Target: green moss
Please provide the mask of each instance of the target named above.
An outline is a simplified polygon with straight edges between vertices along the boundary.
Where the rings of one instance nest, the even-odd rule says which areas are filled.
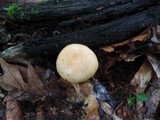
[[[22,19],[26,18],[25,14],[22,8],[22,6],[21,8],[18,4],[14,3],[15,4],[11,4],[8,8],[4,8],[5,11],[6,9],[8,17],[12,20],[17,20],[18,19],[22,20]]]
[[[29,14],[35,14],[39,13],[38,8],[34,5],[30,6],[28,5],[23,9],[19,4],[15,3],[13,4],[12,4],[6,8],[3,9],[6,10],[7,14],[9,18],[9,19],[14,20],[29,20],[30,17],[29,16]],[[26,14],[27,12],[28,14],[28,15]],[[25,8],[25,13],[24,11]]]

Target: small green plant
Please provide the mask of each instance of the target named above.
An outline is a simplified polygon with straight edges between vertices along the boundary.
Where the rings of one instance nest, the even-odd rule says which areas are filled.
[[[24,10],[19,4],[15,3],[13,4],[11,4],[8,8],[4,8],[5,11],[6,9],[8,17],[12,20],[28,20],[30,18],[29,15],[29,14],[35,14],[39,13],[37,6],[34,5],[30,6],[29,5],[25,6]],[[27,12],[28,14],[28,15],[26,14]],[[24,11],[25,9],[25,13]]]
[[[12,20],[17,20],[17,19],[21,20],[26,18],[24,11],[23,11],[22,7],[18,6],[20,5],[16,3],[12,4],[7,8],[4,8],[5,11],[6,9],[8,17]]]
[[[128,105],[130,106],[136,103],[137,102],[143,102],[147,100],[148,98],[148,96],[144,93],[137,93],[139,94],[135,94],[135,96],[134,96],[129,99],[128,100]]]

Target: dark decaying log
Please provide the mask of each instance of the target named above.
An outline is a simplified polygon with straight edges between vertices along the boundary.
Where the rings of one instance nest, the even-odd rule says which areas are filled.
[[[26,42],[23,45],[23,51],[29,55],[54,55],[58,53],[65,45],[72,43],[81,43],[87,45],[92,48],[97,48],[101,46],[107,45],[125,40],[141,32],[149,26],[155,23],[154,15],[160,12],[160,6],[158,6],[158,0],[99,0],[60,0],[57,4],[57,2],[53,0],[52,2],[41,3],[37,5],[39,10],[38,14],[25,13],[30,16],[30,20],[28,21],[19,22],[15,21],[14,23],[18,24],[18,26],[13,28],[21,30],[22,29],[30,29],[34,27],[46,25],[48,26],[53,25],[60,31],[60,35],[56,36],[38,39]],[[1,15],[4,17],[7,17],[6,12],[3,8],[0,8]]]
[[[143,10],[147,7],[153,6],[157,4],[157,0],[63,0],[65,1],[62,0],[58,2],[50,0],[49,2],[42,3],[36,4],[37,10],[38,8],[39,13],[35,14],[29,13],[26,11],[26,16],[30,16],[30,20],[33,21],[38,20],[47,20],[45,19],[52,20],[58,19],[62,20],[67,19],[71,19],[75,16],[82,17],[82,19],[90,21],[91,19],[95,21],[100,19],[113,18],[116,16],[119,16],[125,14],[125,15],[129,13],[134,13],[134,12]],[[6,11],[3,8],[5,7],[1,7],[0,10],[1,15],[4,17],[8,16],[7,15]],[[27,5],[23,5],[25,6],[21,6],[25,9]]]
[[[149,26],[154,24],[155,23],[154,18],[152,15],[154,13],[160,11],[160,7],[158,5],[157,7],[151,8],[147,10],[130,16],[124,17],[118,20],[114,21],[91,28],[73,32],[66,34],[61,35],[54,37],[49,38],[41,39],[30,41],[24,44],[24,52],[30,55],[51,55],[56,54],[66,45],[72,43],[81,43],[87,45],[92,48],[96,48],[102,46],[107,45],[118,42],[128,39],[133,36],[141,32]]]
[[[125,0],[123,2],[118,4],[118,3],[114,5],[108,5],[106,6],[105,4],[99,7],[99,8],[97,7],[94,12],[87,14],[80,15],[76,15],[75,19],[71,19],[63,21],[59,24],[62,26],[65,26],[70,25],[74,26],[78,23],[83,23],[83,22],[87,24],[87,23],[94,24],[98,22],[98,23],[102,22],[102,23],[106,22],[105,23],[110,21],[127,15],[131,15],[131,14],[145,10],[148,7],[153,6],[157,4],[156,0],[155,1],[151,0],[145,0],[137,1],[133,2],[128,0],[129,1],[125,1]]]
[[[51,24],[55,26],[57,25],[61,27],[61,28],[69,26],[69,27],[73,27],[78,30],[77,26],[85,27],[92,27],[94,26],[92,25],[105,23],[119,18],[128,15],[134,14],[134,13],[142,11],[149,7],[157,5],[157,0],[99,0],[70,0],[60,0],[57,4],[56,0],[50,0],[50,2],[41,3],[37,4],[36,5],[38,9],[39,13],[35,14],[29,13],[25,10],[24,11],[27,18],[30,18],[28,24],[23,24],[22,22],[23,28],[26,28],[37,25],[37,21],[44,21],[42,22],[46,24],[48,23],[50,27],[50,23]],[[1,14],[0,19],[7,18],[7,13],[4,9],[4,7],[0,7],[0,12]],[[21,6],[25,9],[28,4],[27,5]],[[35,5],[34,3],[33,6]],[[16,22],[15,20],[14,23]]]

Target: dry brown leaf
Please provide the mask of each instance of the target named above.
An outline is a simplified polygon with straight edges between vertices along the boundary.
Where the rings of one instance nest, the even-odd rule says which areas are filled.
[[[90,94],[94,92],[93,91],[94,87],[93,89],[94,85],[90,82],[92,81],[86,81],[88,82],[84,82],[80,84],[79,83],[80,90],[80,94],[83,100],[87,99]]]
[[[79,97],[76,91],[76,90],[73,85],[69,82],[65,80],[61,79],[58,81],[60,81],[60,85],[66,90],[64,91],[66,95],[68,98],[67,99],[72,102],[77,102],[79,98],[77,97]]]
[[[151,54],[147,55],[147,57],[149,61],[152,66],[152,67],[158,78],[160,78],[160,67],[159,69],[160,64],[160,60],[157,59],[156,56],[155,56]]]
[[[136,111],[138,111],[137,115],[137,119],[140,120],[144,120],[144,116],[145,108],[143,104],[143,102],[137,102],[136,105]]]
[[[26,87],[23,89],[26,91],[30,91],[35,94],[42,95],[44,95],[46,90],[45,89],[44,85],[41,80],[40,78],[36,72],[32,65],[29,64],[28,67],[27,71],[28,79],[28,83]]]
[[[7,101],[6,104],[6,115],[5,113],[6,120],[24,120],[21,108],[20,103],[17,101]]]
[[[85,110],[87,114],[87,120],[99,120],[100,119],[99,115],[99,111],[98,108],[99,110],[99,105],[97,100],[95,96],[93,95],[89,95],[91,96],[87,96],[89,97],[85,100],[84,105],[88,105],[85,107]]]
[[[0,59],[0,64],[2,69],[4,73],[4,74],[0,76],[0,86],[4,89],[8,91],[15,90],[13,89],[18,89],[23,90],[30,93],[38,95],[44,95],[46,92],[46,90],[43,83],[42,82],[36,71],[30,63],[27,68],[15,65],[13,65],[9,64],[2,59]]]
[[[21,75],[18,69],[13,65],[11,65],[7,63],[2,59],[0,59],[0,64],[4,74],[1,76],[0,77],[0,87],[1,87],[6,90],[9,91],[14,89],[17,88],[17,89],[21,89],[21,87],[19,81],[22,81],[23,83],[23,80]]]
[[[86,100],[91,93],[93,93],[93,88],[94,86],[92,82],[91,81],[87,81],[82,83],[75,84],[71,84],[71,83],[65,80],[61,79],[61,81],[60,79],[61,85],[66,85],[64,86],[66,90],[65,91],[65,92],[70,100],[73,102],[81,101],[82,100]]]
[[[45,81],[45,85],[47,90],[45,94],[50,96],[51,97],[62,98],[64,94],[65,90],[63,89],[62,89],[61,85],[64,86],[59,82],[59,78],[58,80],[56,76],[51,70],[46,70],[42,77],[43,77],[44,81]]]
[[[53,76],[53,71],[52,71],[49,69],[46,70],[38,66],[34,66],[36,67],[34,68],[36,72],[40,78],[40,79],[45,81],[47,79],[52,76]],[[46,72],[49,71],[50,73],[47,78],[46,76]]]
[[[139,92],[143,92],[145,89],[148,83],[151,79],[152,77],[152,72],[153,74],[152,69],[152,68],[148,61],[149,60],[145,60],[145,61],[137,72],[134,76],[132,80],[131,81],[131,85],[135,86],[136,88],[136,92],[138,93]]]
[[[42,105],[41,105],[37,107],[36,110],[37,116],[37,120],[45,120],[44,110],[44,106]]]
[[[120,59],[127,61],[125,62],[136,61],[134,60],[142,55],[142,54],[137,55],[132,53],[121,53],[120,55]]]
[[[104,102],[100,102],[100,106],[103,111],[114,120],[123,120],[115,114],[112,108],[108,103]]]
[[[123,104],[120,105],[116,111],[116,115],[120,117],[124,120],[136,120],[137,117],[136,114],[132,114],[135,113],[135,111],[131,109],[128,105],[127,103],[126,105],[127,101],[124,101]]]
[[[148,100],[147,99],[145,106],[146,104],[145,108],[146,107],[145,115],[144,115],[146,119],[157,119],[159,118],[155,118],[156,114],[160,114],[158,112],[158,106],[160,103],[160,79],[156,79],[158,78],[156,77],[151,81],[154,81],[150,84],[152,84],[151,87],[145,92],[147,93],[149,97]]]
[[[9,91],[7,95],[6,97],[5,95],[5,99],[4,97],[3,102],[11,101],[12,100],[25,101],[34,99],[38,96],[32,95],[30,95],[30,94],[20,90],[12,90],[14,91]]]
[[[158,120],[158,118],[156,118],[156,113],[157,115],[158,108],[160,101],[160,79],[158,79],[155,73],[152,77],[152,79],[150,83],[149,82],[149,87],[145,90],[147,91],[145,91],[148,97],[148,99],[149,100],[145,101],[145,105],[143,102],[137,102],[136,105],[136,111],[138,111],[137,114],[137,119],[142,120]]]
[[[115,50],[113,49],[119,46],[122,46],[127,45],[131,43],[138,42],[142,42],[146,41],[149,37],[151,32],[150,27],[148,28],[144,31],[138,35],[128,40],[118,43],[117,43],[107,46],[102,47],[101,49],[107,52],[112,52]]]
[[[115,43],[113,46],[107,46],[100,48],[107,52],[114,52],[114,50],[115,46],[114,48]]]

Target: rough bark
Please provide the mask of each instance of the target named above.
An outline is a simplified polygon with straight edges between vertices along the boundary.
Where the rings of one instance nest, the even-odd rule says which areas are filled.
[[[32,4],[22,5],[23,8],[26,15],[27,17],[28,15],[31,21],[40,20],[55,20],[59,19],[60,21],[65,19],[66,20],[72,19],[75,16],[82,17],[82,20],[92,21],[96,21],[102,19],[111,19],[117,16],[119,16],[137,12],[137,11],[141,11],[145,9],[148,7],[153,6],[157,4],[157,0],[112,0],[77,0],[67,0],[63,1],[59,1],[58,3],[54,1],[47,2],[43,3]],[[37,8],[39,12],[35,14],[27,11],[24,10],[26,10],[26,6],[30,6],[31,5],[35,5]],[[0,12],[3,17],[7,17],[7,13],[4,9],[4,7],[0,7]]]
[[[30,16],[30,21],[17,22],[18,26],[12,28],[20,31],[23,29],[28,30],[34,27],[47,25],[49,26],[53,24],[60,32],[59,36],[54,36],[35,40],[26,42],[23,45],[23,51],[29,55],[54,55],[58,53],[62,48],[68,44],[73,43],[81,43],[86,45],[92,48],[97,48],[101,46],[107,45],[125,40],[141,32],[149,26],[155,24],[155,14],[160,12],[160,6],[157,5],[158,0],[109,0],[78,0],[80,1],[74,0],[64,0],[57,2],[55,1],[37,4],[39,10],[38,14],[25,13]],[[0,8],[1,15],[5,17],[7,16],[6,11],[3,10],[3,8]],[[25,9],[25,6],[21,6]]]
[[[61,35],[54,37],[49,38],[41,39],[30,41],[24,44],[24,52],[30,55],[52,55],[56,54],[66,45],[72,43],[81,43],[86,45],[92,48],[97,48],[101,46],[107,45],[118,42],[128,39],[133,36],[141,32],[149,26],[153,25],[155,23],[155,19],[152,15],[160,11],[160,7],[158,5],[157,7],[151,8],[147,10],[130,16],[124,17],[118,20],[117,20],[91,28],[73,32],[66,34]]]

